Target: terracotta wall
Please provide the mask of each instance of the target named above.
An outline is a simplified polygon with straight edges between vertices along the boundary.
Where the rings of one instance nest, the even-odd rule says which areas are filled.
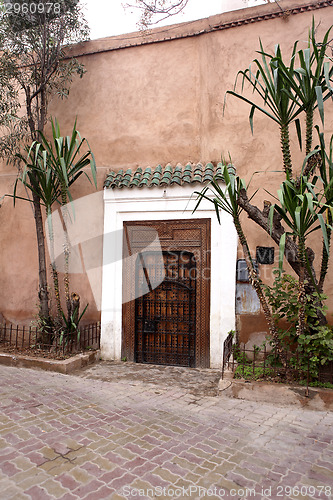
[[[76,115],[80,132],[88,138],[96,157],[99,173],[99,190],[109,169],[154,166],[158,164],[217,161],[230,154],[239,174],[248,181],[254,171],[258,171],[252,181],[253,188],[267,186],[272,190],[277,189],[281,176],[273,171],[281,168],[278,127],[260,114],[255,117],[253,136],[248,123],[249,107],[229,95],[224,115],[223,106],[226,90],[232,89],[238,69],[245,69],[256,55],[259,35],[266,50],[273,51],[275,43],[280,42],[284,53],[289,54],[296,38],[302,47],[306,42],[308,30],[314,15],[319,38],[333,22],[333,9],[328,2],[281,0],[280,4],[286,15],[280,16],[280,9],[275,3],[216,16],[200,21],[156,29],[150,35],[132,34],[87,42],[71,49],[86,67],[87,72],[84,77],[73,82],[69,98],[63,101],[54,99],[49,107],[50,114],[58,118],[64,133],[69,133]],[[21,201],[14,210],[11,201],[7,198],[0,209],[1,234],[0,239],[1,279],[0,310],[9,320],[30,320],[36,308],[37,296],[37,269],[36,246],[32,210]],[[98,317],[88,282],[84,276],[76,276],[74,286],[89,304],[90,318]],[[248,221],[250,245],[254,253],[256,245],[271,246],[271,239],[254,224]],[[11,168],[3,166],[0,173],[0,195],[11,192],[15,176]],[[333,130],[332,102],[327,107],[325,127],[327,133]],[[78,197],[92,191],[88,181],[83,180],[74,194]],[[267,195],[262,189],[255,198],[260,206]],[[302,13],[288,15],[289,11],[302,5],[306,7]],[[262,266],[262,272],[268,280],[273,266]],[[332,297],[333,279],[329,279],[325,291]],[[220,25],[229,28],[211,31],[212,27]],[[296,138],[292,133],[293,147],[297,151]],[[315,4],[328,6],[320,9],[312,8]],[[243,23],[252,17],[256,22]],[[267,15],[266,21],[257,18]]]

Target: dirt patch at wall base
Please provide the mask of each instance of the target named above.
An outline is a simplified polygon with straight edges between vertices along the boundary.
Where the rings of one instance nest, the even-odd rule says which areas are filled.
[[[315,388],[309,388],[308,397],[306,394],[306,388],[299,386],[291,386],[279,384],[263,382],[247,382],[240,380],[230,380],[224,386],[220,384],[221,389],[220,394],[238,399],[260,402],[272,403],[278,405],[294,405],[301,408],[305,408],[321,411],[333,411],[333,392],[331,389]]]

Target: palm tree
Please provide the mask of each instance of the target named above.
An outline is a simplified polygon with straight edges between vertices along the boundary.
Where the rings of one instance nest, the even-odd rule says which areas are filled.
[[[197,209],[202,200],[206,199],[214,205],[217,218],[220,224],[220,212],[221,210],[231,215],[242,247],[250,278],[250,282],[255,289],[263,310],[268,326],[271,337],[275,344],[277,351],[281,353],[280,342],[273,317],[265,295],[263,289],[262,282],[257,273],[254,267],[253,262],[245,235],[241,224],[240,217],[242,210],[238,203],[240,192],[246,188],[245,182],[241,179],[230,169],[230,173],[227,163],[223,165],[223,178],[226,185],[225,190],[220,185],[216,178],[200,192],[195,192],[198,196],[198,201],[193,211]],[[214,196],[209,196],[210,193]]]
[[[17,196],[17,186],[19,181],[38,199],[40,204],[45,207],[46,215],[48,223],[48,227],[50,246],[51,267],[54,286],[55,295],[58,317],[61,317],[61,304],[60,299],[58,275],[55,263],[53,247],[54,237],[52,223],[51,212],[53,204],[58,200],[61,193],[60,184],[55,172],[50,167],[47,157],[47,153],[43,148],[41,144],[34,140],[30,148],[27,148],[27,156],[18,155],[19,159],[23,162],[24,166],[23,173],[16,179],[14,190],[14,206],[16,199],[23,199],[31,202],[31,200]],[[39,319],[45,322],[45,327],[53,325],[49,318],[46,322],[42,314]]]
[[[332,201],[333,199],[333,134],[331,137],[328,150],[325,143],[324,133],[319,131],[319,127],[316,127],[319,140],[319,146],[317,155],[320,154],[319,169],[319,177],[323,185],[323,190],[325,198],[325,204],[326,208],[325,210],[327,238],[327,243],[323,240],[322,251],[322,256],[318,287],[320,293],[323,293],[324,282],[327,275],[329,260],[329,252],[328,250],[330,246],[332,233],[333,213]]]
[[[253,121],[255,110],[259,111],[267,116],[279,125],[284,169],[285,173],[290,177],[292,176],[292,163],[290,150],[289,129],[290,123],[295,120],[302,110],[298,105],[298,100],[292,96],[290,81],[294,72],[294,65],[297,42],[295,43],[292,54],[290,67],[285,73],[280,69],[283,62],[280,46],[276,45],[275,54],[271,55],[265,52],[261,40],[260,43],[260,49],[261,61],[257,58],[252,61],[256,68],[255,73],[252,69],[251,66],[247,69],[239,71],[237,75],[234,89],[226,92],[242,100],[251,106],[249,117],[250,125],[253,133]],[[239,74],[242,76],[242,92],[246,82],[252,87],[252,91],[258,95],[264,105],[260,105],[254,100],[252,100],[235,91]]]
[[[255,109],[267,116],[279,125],[284,170],[290,179],[293,175],[292,162],[290,150],[289,127],[291,123],[295,122],[299,144],[302,149],[301,127],[299,115],[304,112],[306,116],[306,156],[312,151],[313,123],[314,111],[317,107],[323,124],[324,122],[324,103],[333,93],[333,89],[330,83],[333,73],[330,62],[325,56],[327,48],[329,35],[331,28],[325,33],[322,42],[316,42],[314,19],[309,35],[308,48],[297,51],[298,41],[295,42],[288,66],[284,62],[279,44],[276,46],[274,55],[265,52],[260,40],[260,49],[261,61],[257,57],[252,63],[256,68],[255,72],[250,68],[239,71],[236,78],[236,82],[233,90],[226,92],[248,103],[251,107],[249,117],[251,129],[253,133],[253,120]],[[235,91],[239,74],[242,76],[242,83],[241,92],[243,92],[246,81],[261,101],[262,105]],[[300,67],[295,67],[298,60]]]
[[[286,236],[289,235],[297,242],[300,266],[299,277],[299,301],[300,305],[297,329],[297,334],[301,336],[304,332],[306,296],[305,283],[306,270],[312,282],[316,285],[312,271],[308,261],[306,246],[306,240],[311,233],[318,230],[322,231],[323,239],[327,255],[329,255],[329,241],[327,231],[327,225],[323,215],[327,208],[325,196],[325,192],[318,190],[315,184],[310,182],[307,176],[303,174],[309,158],[307,156],[303,164],[302,173],[299,180],[291,179],[286,179],[282,184],[278,193],[279,203],[273,204],[270,208],[270,212],[269,216],[272,228],[274,211],[278,213],[287,229],[280,239],[280,245],[279,260],[280,270],[282,270],[283,259],[285,247]],[[317,178],[314,183],[318,182]]]
[[[59,124],[56,119],[52,122],[52,141],[48,141],[40,131],[41,142],[34,141],[28,150],[26,157],[19,155],[25,166],[22,173],[15,183],[14,194],[14,204],[16,199],[30,200],[17,196],[17,183],[21,182],[40,202],[45,208],[46,212],[48,233],[49,233],[51,265],[57,309],[57,322],[61,324],[63,317],[61,303],[59,282],[54,253],[54,233],[52,221],[52,207],[56,201],[62,206],[65,225],[68,217],[67,203],[73,201],[70,188],[77,179],[83,174],[90,180],[89,176],[83,169],[89,164],[95,186],[97,186],[96,177],[96,165],[93,154],[89,147],[86,139],[82,139],[76,128],[76,119],[71,136],[61,137]],[[65,274],[64,279],[67,316],[66,324],[72,324],[73,314],[79,319],[79,311],[73,310],[69,287],[69,263],[70,251],[67,233],[64,230],[65,238],[64,246],[65,266]],[[88,149],[83,153],[83,145],[88,145]]]
[[[60,186],[60,195],[58,199],[62,207],[65,228],[68,222],[68,203],[73,201],[71,194],[70,188],[77,179],[83,174],[91,181],[89,175],[83,170],[89,165],[95,186],[97,189],[96,172],[96,165],[94,156],[89,146],[88,142],[85,138],[81,138],[80,134],[76,128],[77,120],[75,120],[71,136],[61,136],[60,127],[57,119],[51,119],[52,131],[52,141],[48,141],[46,137],[41,133],[41,143],[47,155],[47,161],[49,166],[52,170]],[[69,270],[70,250],[67,231],[64,231],[65,239],[64,246],[65,268],[64,283],[67,312],[69,321],[73,312],[70,294],[69,277]],[[85,152],[83,152],[84,145],[86,148]]]

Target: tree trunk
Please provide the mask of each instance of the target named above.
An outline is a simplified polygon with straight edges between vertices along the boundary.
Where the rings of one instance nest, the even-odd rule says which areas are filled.
[[[312,148],[313,128],[313,121],[314,111],[313,106],[311,106],[307,109],[306,114],[306,155],[307,155],[311,152]]]
[[[46,264],[46,260],[45,241],[43,220],[41,208],[40,200],[36,194],[32,192],[34,214],[36,231],[38,251],[39,279],[39,292],[38,294],[40,306],[40,314],[43,320],[44,320],[49,324],[51,324],[49,305],[49,298],[47,277]],[[27,114],[30,133],[32,140],[36,140],[36,129],[35,122],[33,118],[31,93],[30,92],[30,88],[28,85],[25,89],[26,95]]]
[[[68,236],[68,226],[67,228],[68,220],[68,214],[67,199],[66,186],[62,186],[61,190],[62,206],[63,224],[65,240],[64,243],[64,285],[65,297],[67,309],[68,321],[70,321],[73,312],[72,303],[70,295],[69,273],[70,253],[70,248]]]
[[[47,281],[46,262],[45,248],[44,231],[42,214],[41,209],[40,201],[37,195],[33,192],[33,205],[37,239],[38,252],[39,274],[39,293],[38,293],[40,304],[40,314],[43,320],[50,324],[49,302],[49,298]]]
[[[287,177],[292,178],[292,165],[290,149],[289,130],[289,126],[287,125],[282,125],[280,128],[281,147],[283,156],[283,166],[285,173]]]
[[[299,285],[299,290],[298,299],[300,306],[298,314],[298,324],[296,329],[296,333],[299,337],[304,334],[305,324],[305,314],[306,296],[306,292],[304,283],[305,277],[305,250],[304,239],[300,238],[299,241],[299,256],[300,262]]]
[[[323,240],[322,247],[322,259],[321,266],[319,283],[318,287],[320,293],[323,293],[323,289],[325,280],[327,274],[329,262],[329,255],[327,251],[325,244]],[[327,219],[328,225],[326,229],[327,231],[328,247],[330,248],[331,239],[332,231],[329,226],[332,226],[332,216],[330,211],[328,211],[327,215]]]

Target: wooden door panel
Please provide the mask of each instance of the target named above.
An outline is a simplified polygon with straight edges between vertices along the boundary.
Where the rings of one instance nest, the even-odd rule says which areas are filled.
[[[137,260],[143,257],[147,268],[144,276],[142,268],[138,274],[132,259],[131,265],[123,269],[123,286],[135,288],[137,299],[123,305],[123,322],[122,355],[133,361],[163,364],[180,364],[184,366],[195,366],[208,367],[209,363],[210,255],[210,219],[197,219],[193,220],[171,221],[124,222],[124,236],[134,254],[138,254]],[[163,254],[164,270],[164,281],[155,288],[155,283],[159,283],[163,274],[161,267],[154,262],[154,251],[145,252],[145,244],[150,230],[157,231]],[[149,293],[139,297],[141,288]],[[148,292],[147,281],[150,287]]]

